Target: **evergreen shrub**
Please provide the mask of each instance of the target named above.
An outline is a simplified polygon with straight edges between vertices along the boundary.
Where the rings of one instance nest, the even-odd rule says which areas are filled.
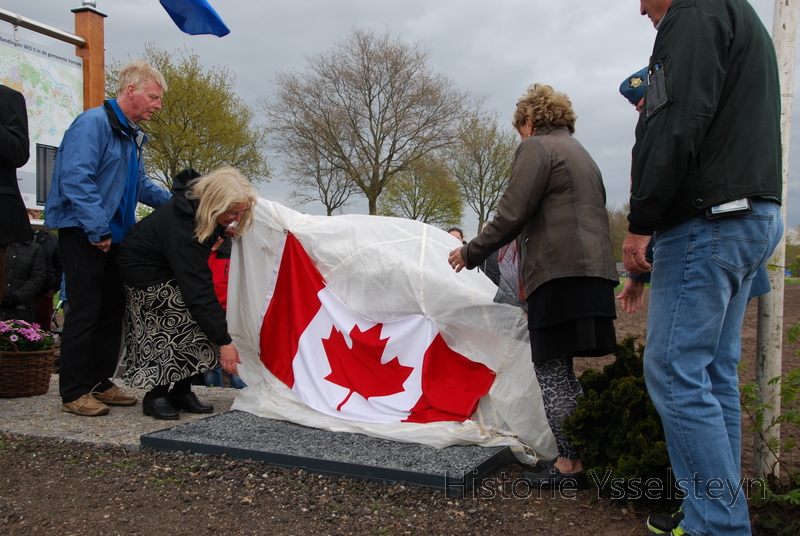
[[[630,501],[643,500],[653,503],[672,503],[678,493],[670,469],[670,464],[661,420],[647,393],[643,372],[644,345],[636,345],[634,336],[619,343],[614,362],[604,367],[602,372],[590,369],[585,371],[579,379],[584,391],[572,416],[564,421],[563,430],[572,443],[583,451],[583,464],[591,481],[597,486],[603,496]]]

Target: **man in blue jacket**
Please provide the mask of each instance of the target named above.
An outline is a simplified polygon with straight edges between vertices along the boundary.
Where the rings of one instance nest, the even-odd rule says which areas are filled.
[[[138,201],[156,208],[170,198],[170,194],[151,183],[144,173],[143,144],[148,141],[138,124],[143,120],[149,120],[162,106],[161,101],[166,85],[162,74],[144,60],[135,60],[120,69],[118,97],[79,115],[66,132],[57,154],[45,216],[49,226],[59,229],[59,250],[63,259],[65,280],[70,302],[62,334],[60,376],[60,390],[63,411],[85,416],[105,415],[109,413],[108,405],[134,406],[136,399],[125,394],[109,380],[114,374],[119,356],[125,296],[116,261],[116,247],[134,222]]]
[[[634,149],[628,234],[623,245],[623,262],[633,275],[652,271],[644,370],[648,391],[662,420],[673,473],[684,494],[681,511],[672,517],[652,516],[647,523],[653,532],[672,534],[746,536],[751,534],[747,502],[741,484],[741,419],[737,368],[741,352],[741,326],[754,278],[776,247],[783,229],[780,206],[782,192],[780,120],[781,106],[778,66],[772,40],[748,0],[640,0],[640,13],[649,17],[658,31],[648,68],[644,107],[638,122]],[[655,242],[652,264],[646,258],[646,247],[653,235]]]

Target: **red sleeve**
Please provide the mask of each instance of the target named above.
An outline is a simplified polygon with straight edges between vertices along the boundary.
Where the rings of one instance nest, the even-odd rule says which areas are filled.
[[[227,294],[230,259],[217,259],[217,252],[213,251],[210,256],[208,262],[212,272],[212,277],[214,284],[214,288],[218,299],[224,310],[227,310]]]

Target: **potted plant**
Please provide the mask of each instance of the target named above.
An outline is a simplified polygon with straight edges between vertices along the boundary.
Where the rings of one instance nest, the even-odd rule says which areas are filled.
[[[0,397],[19,397],[45,394],[49,389],[53,366],[55,341],[53,335],[40,329],[39,325],[20,320],[0,320]]]

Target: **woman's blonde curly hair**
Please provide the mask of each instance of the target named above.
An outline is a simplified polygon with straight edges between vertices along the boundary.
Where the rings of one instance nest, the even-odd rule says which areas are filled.
[[[557,92],[550,86],[537,83],[529,86],[526,93],[519,101],[512,122],[516,129],[525,124],[526,116],[531,118],[534,129],[547,128],[566,126],[572,134],[575,130],[574,127],[577,116],[572,108],[572,104],[566,94]]]
[[[234,207],[243,203],[247,203],[247,209],[241,214],[239,222],[235,225],[235,238],[239,237],[253,224],[253,210],[257,203],[257,194],[250,184],[236,169],[229,167],[223,167],[196,179],[188,184],[186,198],[198,200],[199,204],[195,217],[195,234],[199,241],[203,242],[214,233],[217,226],[217,218]]]

